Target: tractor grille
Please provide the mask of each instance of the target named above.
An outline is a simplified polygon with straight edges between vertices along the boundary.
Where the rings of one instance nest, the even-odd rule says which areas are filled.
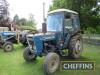
[[[29,45],[34,45],[33,38],[32,37],[29,37],[27,38]]]
[[[27,39],[28,43],[28,45],[33,51],[34,49],[34,42],[32,37],[28,37]]]

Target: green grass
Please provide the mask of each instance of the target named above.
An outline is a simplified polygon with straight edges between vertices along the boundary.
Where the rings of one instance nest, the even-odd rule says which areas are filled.
[[[5,53],[1,48],[0,51],[0,75],[44,75],[42,66],[44,58],[39,58],[39,56],[35,62],[25,62],[25,60],[23,58],[23,51],[24,47],[21,45],[15,45],[15,50],[14,50],[11,52]],[[88,44],[84,44],[84,50],[81,58],[73,61],[95,61],[96,65],[96,67],[95,71],[62,71],[58,70],[58,71],[52,74],[53,75],[100,75],[100,46],[90,45]],[[71,59],[66,58],[66,61],[71,60]]]

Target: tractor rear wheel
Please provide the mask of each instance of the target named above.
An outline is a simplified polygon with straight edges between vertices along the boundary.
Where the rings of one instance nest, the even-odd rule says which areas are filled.
[[[36,55],[34,54],[35,53],[31,51],[29,47],[26,47],[23,53],[23,56],[25,60],[29,62],[30,61],[32,61],[36,59]]]
[[[26,47],[28,46],[27,42],[23,42],[22,45]]]
[[[46,74],[50,74],[55,72],[58,68],[60,63],[60,59],[58,54],[51,52],[52,53],[48,53],[48,55],[46,57],[43,65],[44,71]]]
[[[6,42],[5,44],[4,42],[3,48],[5,52],[9,52],[13,50],[13,44],[10,42]]]
[[[77,59],[75,58],[79,58],[82,52],[83,48],[83,41],[81,35],[76,35],[75,37],[74,35],[70,41],[69,46],[69,50],[68,55],[71,57]]]

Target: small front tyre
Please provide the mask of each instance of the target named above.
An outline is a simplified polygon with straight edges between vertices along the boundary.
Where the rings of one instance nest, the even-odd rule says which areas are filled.
[[[29,47],[26,47],[23,53],[23,56],[25,60],[29,62],[35,60],[36,58],[36,56],[33,51],[31,51]]]
[[[4,42],[3,48],[5,52],[9,52],[13,50],[13,44],[10,42],[6,42],[5,44]]]
[[[48,55],[46,57],[43,65],[44,71],[46,74],[50,74],[55,72],[58,68],[60,63],[60,59],[58,54],[51,52],[52,53],[48,53]]]

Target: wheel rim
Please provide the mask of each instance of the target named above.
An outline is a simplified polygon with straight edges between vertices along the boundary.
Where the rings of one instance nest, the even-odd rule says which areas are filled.
[[[8,51],[11,51],[12,50],[12,46],[10,45],[8,45],[4,48]]]
[[[80,54],[82,49],[82,42],[79,40],[77,40],[75,47],[75,54]]]
[[[52,61],[49,61],[48,67],[50,72],[53,73],[55,70],[56,72],[57,67],[58,69],[59,63],[59,58],[55,57],[50,60]]]
[[[31,51],[30,51],[26,54],[30,57],[29,58],[33,59],[31,58],[35,58],[35,54]]]

